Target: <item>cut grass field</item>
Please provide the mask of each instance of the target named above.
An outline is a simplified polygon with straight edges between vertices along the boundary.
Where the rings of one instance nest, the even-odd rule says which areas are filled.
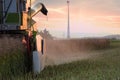
[[[12,59],[3,58],[8,62],[9,62],[13,65],[14,68],[8,67],[6,67],[4,68],[3,64],[0,68],[1,70],[2,68],[3,72],[5,68],[6,73],[4,72],[4,76],[2,76],[3,73],[0,72],[0,76],[1,78],[0,80],[120,80],[120,41],[115,41],[111,41],[110,46],[109,48],[96,50],[92,50],[91,52],[96,53],[97,56],[89,59],[85,59],[80,61],[73,62],[65,64],[53,66],[49,66],[45,67],[45,68],[41,73],[36,76],[33,76],[32,72],[28,73],[26,72],[25,65],[23,65],[24,61],[25,60],[16,55],[18,60],[14,57],[12,57],[13,59]],[[15,60],[19,62],[13,62],[13,61],[14,58]],[[5,63],[1,58],[0,61]],[[12,72],[7,72],[6,70],[10,71],[14,71]],[[10,62],[9,59],[10,59],[12,61]],[[21,67],[22,65],[24,67]],[[18,66],[19,64],[19,68]],[[20,65],[21,63],[21,66]]]

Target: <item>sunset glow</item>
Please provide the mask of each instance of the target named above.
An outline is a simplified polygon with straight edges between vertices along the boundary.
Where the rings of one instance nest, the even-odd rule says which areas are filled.
[[[70,0],[70,21],[71,35],[74,37],[73,33],[79,37],[81,37],[78,35],[84,34],[88,34],[87,36],[89,36],[89,34],[98,35],[98,36],[102,34],[102,36],[112,34],[120,34],[120,11],[119,7],[120,3],[120,0],[74,0]],[[48,15],[47,17],[43,15],[40,13],[36,16],[34,18],[38,23],[36,24],[40,27],[38,28],[47,28],[53,35],[60,37],[59,36],[65,37],[67,32],[66,33],[67,25],[67,4],[66,0],[50,0],[52,1],[45,0],[41,0],[46,6],[48,10]],[[56,35],[56,33],[57,32],[59,32],[62,34],[58,34]]]

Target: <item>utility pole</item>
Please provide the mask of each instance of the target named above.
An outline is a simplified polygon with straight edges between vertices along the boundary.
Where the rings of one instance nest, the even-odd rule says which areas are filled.
[[[68,21],[67,34],[67,38],[70,38],[70,29],[69,16],[69,5],[70,1],[68,0],[67,0],[68,12]]]

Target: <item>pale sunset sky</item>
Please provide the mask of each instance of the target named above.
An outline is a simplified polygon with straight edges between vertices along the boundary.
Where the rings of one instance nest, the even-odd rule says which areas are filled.
[[[114,34],[120,34],[120,0],[69,0],[70,2],[70,27],[71,37],[91,37],[96,37]],[[41,13],[37,14],[34,18],[37,22],[37,26],[39,26],[39,28],[37,29],[41,30],[45,29],[45,28],[50,31],[51,34],[58,37],[66,37],[67,33],[67,0],[36,0],[36,2],[39,1],[43,3],[45,3],[44,4],[48,10],[48,15],[47,17]]]

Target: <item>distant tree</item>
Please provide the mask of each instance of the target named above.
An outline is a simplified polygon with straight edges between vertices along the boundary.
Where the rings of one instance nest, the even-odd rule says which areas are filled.
[[[45,29],[42,31],[38,33],[44,38],[47,39],[53,39],[53,37],[49,32],[49,31]]]
[[[114,37],[110,39],[114,40],[118,40]]]

